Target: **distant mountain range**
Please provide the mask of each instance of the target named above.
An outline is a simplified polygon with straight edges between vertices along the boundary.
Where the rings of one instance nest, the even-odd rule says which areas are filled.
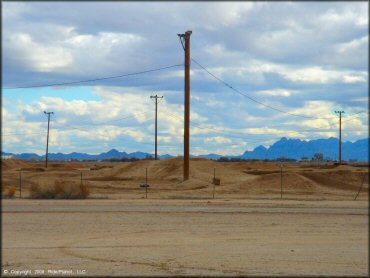
[[[135,152],[131,153],[121,152],[115,149],[110,150],[110,151],[94,155],[85,153],[79,153],[75,152],[67,154],[61,153],[49,153],[48,158],[50,160],[57,160],[61,161],[74,160],[103,160],[116,158],[115,159],[129,158],[144,159],[149,156],[153,156],[155,155],[143,152]],[[35,160],[44,160],[46,155],[39,155],[35,153],[24,153],[18,154],[6,153],[2,152],[2,156],[8,156],[12,155],[18,158],[28,160],[34,159]],[[163,155],[158,158],[163,159],[170,157],[170,155]]]
[[[283,137],[268,148],[261,145],[257,147],[252,151],[246,151],[240,156],[225,156],[229,158],[256,159],[276,159],[281,157],[300,160],[303,158],[310,159],[317,153],[322,153],[325,159],[338,160],[339,154],[339,140],[335,138],[321,139],[306,141],[298,139],[288,139]],[[115,149],[113,149],[107,152],[95,155],[74,152],[69,154],[57,153],[49,153],[49,160],[102,160],[116,158],[116,159],[129,158],[143,159],[149,156],[155,155],[143,152],[135,152],[131,153],[121,152]],[[342,156],[343,160],[369,161],[369,137],[355,142],[342,142]],[[2,156],[12,155],[18,158],[28,160],[32,159],[39,160],[45,160],[45,155],[40,155],[33,153],[27,153],[15,154],[2,152]],[[217,154],[198,155],[200,157],[210,159],[218,159],[223,156]],[[174,157],[166,153],[165,155],[159,155],[159,159],[164,159]]]
[[[268,148],[261,145],[257,147],[252,151],[245,151],[241,156],[233,156],[234,158],[253,159],[275,159],[283,157],[291,159],[301,160],[301,159],[305,158],[310,160],[316,153],[322,153],[324,158],[330,160],[338,160],[339,156],[339,140],[336,138],[320,139],[308,141],[297,139],[288,139],[283,137]],[[369,138],[363,139],[354,142],[342,142],[342,159],[345,160],[369,161]],[[220,158],[222,156],[215,154],[210,154],[208,155],[202,155],[203,158],[216,159]],[[226,157],[232,157],[231,155]]]

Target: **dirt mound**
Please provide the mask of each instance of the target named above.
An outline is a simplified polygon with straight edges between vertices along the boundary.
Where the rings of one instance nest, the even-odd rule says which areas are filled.
[[[248,166],[250,169],[267,170],[280,170],[280,168],[276,163],[270,162],[250,162],[249,161]]]
[[[273,162],[254,161],[252,162],[237,162],[221,163],[218,164],[222,164],[227,165],[227,167],[237,170],[245,171],[252,170],[260,170],[273,171],[280,170],[280,167]]]
[[[19,169],[23,167],[31,167],[30,164],[23,160],[15,158],[12,158],[8,159],[2,159],[1,164],[3,172],[5,170]]]
[[[174,159],[158,160],[144,160],[128,163],[130,164],[120,166],[120,167],[114,169],[112,173],[113,176],[118,176],[122,178],[126,178],[142,180],[146,178],[145,177],[147,168],[148,178],[152,180],[175,180],[182,175],[183,164],[183,160],[180,158],[172,158]]]
[[[278,194],[281,189],[281,173],[272,173],[270,174],[265,174],[257,176],[256,178],[239,187],[242,191],[243,187],[249,192],[255,194],[275,193]],[[315,192],[317,188],[316,184],[312,181],[303,177],[296,173],[289,173],[285,172],[282,179],[283,183],[283,192],[296,195],[308,194],[309,196]]]
[[[45,170],[45,168],[33,166],[34,167],[24,167],[20,168],[21,171],[34,172],[44,172]]]
[[[367,173],[362,173],[345,170],[337,170],[339,171],[317,172],[304,172],[300,174],[306,177],[323,186],[328,187],[334,189],[346,190],[357,191],[365,175],[364,185],[367,184],[367,188],[365,185],[363,190],[368,190],[368,182],[368,177]]]
[[[95,173],[91,173],[92,175],[91,180],[110,180],[108,179],[122,180],[136,182],[141,182],[145,181],[146,173],[146,168],[148,175],[148,183],[154,182],[158,183],[159,182],[167,184],[177,184],[183,182],[183,158],[170,158],[172,159],[160,160],[142,160],[118,165],[111,169],[101,169]],[[195,183],[202,181],[209,183],[211,183],[213,176],[214,168],[220,169],[223,166],[216,162],[204,159],[191,159],[190,168],[190,177],[193,181]]]
[[[57,170],[76,170],[84,167],[84,165],[77,163],[57,163],[53,162],[48,164],[48,169]]]
[[[74,169],[83,168],[85,167],[85,165],[80,163],[70,162],[71,163],[66,163],[65,166],[67,167],[76,168]]]
[[[281,171],[279,170],[249,170],[245,171],[242,171],[248,174],[257,175],[262,175],[267,174],[278,173]]]
[[[91,167],[90,166],[90,170],[99,170],[107,168],[111,168],[109,169],[113,168],[113,166],[105,165],[95,165]]]
[[[22,175],[22,183],[29,187],[34,184],[45,183],[53,183],[57,180],[80,183],[80,173],[76,171],[81,169],[83,184],[92,189],[92,194],[109,194],[109,196],[126,196],[130,193],[134,198],[140,197],[144,191],[140,187],[146,180],[146,169],[148,174],[149,192],[159,198],[175,198],[211,197],[215,189],[217,196],[233,196],[239,198],[254,196],[262,196],[266,198],[280,196],[281,182],[280,166],[273,162],[256,161],[240,162],[221,162],[193,157],[190,161],[189,180],[183,181],[183,158],[179,157],[164,160],[143,160],[131,162],[86,162],[82,163],[74,162],[52,162],[48,165],[48,169],[44,169],[44,163],[40,162],[33,163],[20,160],[7,160],[4,166],[8,169],[21,169],[25,171]],[[315,167],[302,169],[298,164],[284,164],[283,169],[283,195],[302,197],[348,196],[359,189],[364,175],[368,173],[367,169],[353,167],[348,165],[342,165],[332,169],[328,169]],[[18,183],[19,175],[15,170],[5,171],[5,180],[7,187]],[[368,192],[368,177],[366,177],[362,190]],[[214,186],[213,177],[220,180],[220,185]]]

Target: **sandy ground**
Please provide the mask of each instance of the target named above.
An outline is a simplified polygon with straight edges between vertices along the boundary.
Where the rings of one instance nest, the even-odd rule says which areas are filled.
[[[22,197],[29,197],[31,186],[38,185],[52,187],[56,184],[77,185],[83,184],[89,188],[91,198],[128,199],[139,199],[145,197],[145,190],[139,186],[147,181],[145,175],[147,169],[149,187],[148,193],[150,198],[163,199],[187,199],[191,198],[196,199],[212,198],[214,192],[216,197],[222,198],[245,199],[267,198],[268,199],[281,198],[281,193],[285,199],[318,200],[353,200],[361,187],[358,200],[367,200],[369,190],[368,167],[356,167],[348,165],[335,166],[331,165],[323,165],[319,167],[313,167],[304,163],[283,163],[282,172],[277,162],[244,162],[224,163],[203,159],[192,159],[190,165],[190,179],[183,182],[183,162],[181,158],[176,158],[159,161],[145,161],[113,163],[51,162],[46,170],[43,163],[27,163],[23,161],[8,159],[2,165],[2,193],[6,195],[10,187],[14,187],[17,191],[15,196],[19,198],[20,178],[21,174]],[[214,172],[221,182],[216,188],[212,183]]]
[[[247,200],[222,198],[211,200],[126,199],[121,200],[2,200],[2,274],[30,270],[35,275],[35,270],[68,271],[72,270],[72,275],[80,274],[89,275],[130,276],[160,275],[164,276],[185,275],[259,275],[278,276],[297,275],[364,276],[368,275],[368,200],[351,201],[329,200],[283,200],[273,199]]]
[[[190,179],[184,182],[182,178],[182,158],[176,158],[160,161],[139,161],[131,163],[62,162],[51,162],[46,170],[42,162],[33,163],[12,159],[2,162],[2,197],[6,198],[12,188],[16,190],[14,199],[3,199],[2,208],[2,274],[15,275],[30,273],[36,276],[43,275],[38,270],[50,275],[64,275],[121,276],[165,276],[188,275],[228,276],[243,275],[287,276],[293,275],[367,276],[369,268],[368,261],[368,209],[369,191],[368,168],[354,165],[315,165],[304,163],[248,162],[223,163],[202,159],[190,159]],[[29,200],[31,189],[37,185],[53,189],[57,184],[79,186],[83,183],[90,191],[89,200]],[[144,183],[146,169],[148,173],[148,199],[144,199],[146,190],[139,186]],[[216,186],[212,183],[214,171],[222,183]]]

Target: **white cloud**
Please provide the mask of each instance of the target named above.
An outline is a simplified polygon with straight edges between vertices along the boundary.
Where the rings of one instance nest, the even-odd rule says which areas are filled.
[[[352,40],[349,42],[342,43],[337,45],[337,49],[338,53],[342,54],[345,52],[352,50],[357,50],[362,46],[366,47],[367,46],[369,42],[369,38],[368,35],[360,38],[356,38]]]
[[[105,68],[109,73],[122,71],[126,68],[125,64],[118,66],[117,59],[120,55],[121,60],[125,60],[129,61],[131,53],[146,40],[139,35],[127,33],[99,32],[96,34],[78,34],[76,27],[53,25],[54,39],[49,41],[37,40],[30,33],[14,33],[5,38],[5,43],[6,51],[14,53],[12,58],[20,62],[37,71],[70,74],[78,74],[79,76],[90,75],[101,75],[100,70]]]
[[[356,6],[352,6],[352,8],[341,11],[337,11],[333,8],[329,10],[323,14],[318,16],[316,20],[317,25],[325,26],[328,25],[341,25],[344,23],[352,23],[360,27],[366,27],[368,24],[368,18],[366,15],[367,5],[364,3],[360,3]]]
[[[158,138],[157,136],[158,142],[171,143],[172,141],[172,137],[170,136],[160,136],[159,134]]]
[[[361,102],[365,103],[369,101],[369,97],[358,97],[360,98],[356,98],[352,99],[352,101]]]
[[[271,90],[265,90],[257,91],[256,93],[257,95],[268,96],[274,96],[291,97],[294,92],[290,90],[280,89],[273,89]]]
[[[44,45],[40,43],[34,41],[30,34],[18,33],[10,36],[8,40],[7,47],[11,48],[17,60],[27,64],[30,67],[37,71],[44,72],[52,72],[50,71],[65,69],[73,63],[73,57],[71,53],[67,50],[61,46]]]
[[[342,83],[366,83],[368,76],[367,72],[363,71],[333,70],[324,69],[323,67],[319,66],[293,66],[274,63],[254,59],[249,62],[247,66],[234,67],[216,67],[208,68],[214,75],[223,79],[230,78],[229,76],[240,75],[240,80],[244,80],[249,83],[248,77],[250,74],[261,73],[259,74],[273,73],[281,76],[285,79],[296,83],[309,84],[319,84]],[[264,93],[272,93],[271,91]],[[261,78],[257,83],[262,80]],[[251,82],[252,84],[257,82]]]
[[[128,129],[126,128],[124,132],[125,133],[130,136],[137,141],[140,142],[144,141],[146,138],[148,141],[149,137],[149,134],[143,132],[139,130],[134,129]]]
[[[334,119],[327,120],[329,119],[315,119],[303,120],[301,123],[303,127],[311,128],[316,129],[331,129],[336,126],[337,120],[337,119],[332,118]]]
[[[231,139],[224,137],[220,136],[216,136],[214,137],[206,137],[204,140],[205,143],[215,143],[219,144],[230,143],[232,142]]]
[[[367,72],[354,72],[344,71],[326,70],[318,66],[314,67],[310,67],[298,69],[294,70],[295,69],[287,69],[289,68],[282,69],[282,75],[288,80],[299,83],[308,83],[325,84],[339,82],[348,83],[367,82]]]
[[[303,117],[301,120],[302,123],[321,123],[321,121],[327,120],[331,120],[331,121],[337,118],[337,117],[334,113],[334,111],[339,109],[337,108],[335,102],[318,100],[313,100],[315,101],[307,101],[305,102],[303,107],[298,108],[291,111],[292,114],[296,114],[301,115],[308,117],[312,117],[312,119],[307,119],[306,121]],[[320,119],[315,119],[315,118],[319,118]]]
[[[363,76],[349,75],[344,75],[343,77],[344,83],[359,83],[363,82],[363,83],[367,82],[367,76],[364,74]]]
[[[194,31],[191,37],[191,56],[235,88],[270,105],[292,113],[315,117],[335,117],[330,120],[294,118],[249,101],[218,82],[193,62],[191,66],[192,105],[191,110],[191,138],[201,142],[216,135],[240,144],[238,133],[249,132],[263,137],[276,136],[319,136],[314,132],[296,133],[296,130],[315,128],[338,124],[333,110],[342,109],[356,112],[368,100],[361,97],[367,92],[368,40],[368,5],[364,3],[294,3],[255,3],[251,2],[213,3],[135,3],[76,3],[71,14],[71,4],[55,3],[5,3],[3,43],[4,54],[3,73],[6,86],[11,86],[69,81],[129,73],[183,62],[184,53],[176,34],[189,29]],[[180,149],[183,138],[183,68],[178,68],[126,78],[91,83],[99,100],[87,100],[77,93],[73,99],[62,94],[69,91],[67,86],[58,97],[45,90],[45,96],[9,94],[3,99],[9,113],[5,112],[3,127],[5,132],[46,132],[46,120],[42,110],[56,111],[52,118],[53,142],[72,150],[81,142],[92,149],[119,146],[124,141],[128,150],[135,147],[135,143],[153,141],[154,121],[154,106],[149,97],[154,92],[168,96],[159,106],[158,114],[160,138],[163,143],[178,144],[173,150]],[[32,150],[44,148],[44,135],[37,141],[37,135],[29,134],[17,144],[6,143],[9,147],[32,145]],[[353,122],[353,137],[364,132],[368,123],[362,116],[359,123]],[[140,13],[142,21],[133,16]],[[237,145],[230,145],[229,149],[237,149]],[[352,128],[348,121],[346,129]],[[248,148],[254,144],[250,139]],[[211,129],[223,130],[218,133]]]

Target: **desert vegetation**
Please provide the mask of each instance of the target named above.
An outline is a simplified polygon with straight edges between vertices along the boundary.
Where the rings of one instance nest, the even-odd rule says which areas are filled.
[[[217,161],[198,158],[191,159],[189,180],[183,182],[183,161],[181,157],[162,160],[143,160],[128,162],[51,162],[46,169],[43,163],[9,159],[4,161],[2,181],[3,185],[3,196],[7,199],[7,191],[9,187],[16,185],[18,192],[18,184],[22,191],[22,198],[76,199],[87,198],[138,199],[146,195],[140,185],[146,181],[146,169],[148,174],[148,197],[153,198],[165,199],[172,198],[222,198],[282,198],[317,199],[341,199],[352,200],[360,190],[359,199],[367,199],[368,187],[367,168],[360,165],[319,164],[308,162],[284,162],[256,160],[246,161]],[[214,178],[219,179],[219,183],[214,189]]]
[[[9,198],[14,198],[16,192],[16,188],[13,186],[12,186],[8,188],[7,195],[5,195]]]
[[[88,197],[90,192],[86,186],[82,184],[78,184],[73,182],[67,182],[59,180],[56,180],[54,184],[35,184],[31,186],[31,190],[30,194],[31,198],[40,199],[84,199]]]

